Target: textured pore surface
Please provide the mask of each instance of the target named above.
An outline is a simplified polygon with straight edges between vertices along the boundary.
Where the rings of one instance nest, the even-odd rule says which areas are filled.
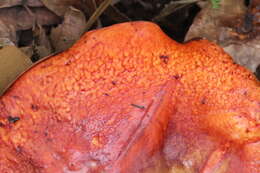
[[[70,49],[38,64],[23,75],[16,82],[0,99],[0,173],[54,173],[117,172],[151,172],[174,169],[188,169],[195,172],[208,172],[219,169],[229,172],[242,172],[255,173],[260,172],[259,157],[260,146],[259,142],[260,136],[260,90],[259,83],[251,73],[233,62],[231,58],[219,47],[205,40],[193,41],[182,45],[175,42],[165,35],[156,24],[145,22],[134,22],[120,24],[87,33]],[[216,166],[213,158],[220,158]],[[226,153],[223,157],[220,153]]]

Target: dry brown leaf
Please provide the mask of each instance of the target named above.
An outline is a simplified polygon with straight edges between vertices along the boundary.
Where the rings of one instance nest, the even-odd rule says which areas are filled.
[[[212,8],[211,4],[209,4],[203,8],[199,14],[196,17],[186,36],[185,40],[189,40],[196,37],[202,37],[217,43],[223,47],[225,51],[229,53],[237,63],[244,66],[250,70],[250,71],[255,72],[257,67],[260,63],[260,36],[256,36],[251,38],[245,34],[245,35],[237,33],[237,30],[243,26],[239,25],[242,24],[246,12],[246,8],[243,0],[230,0],[228,1],[221,1],[220,7],[217,9]]]
[[[26,56],[31,57],[32,62],[37,62],[43,58],[44,58],[50,55],[53,52],[49,52],[51,51],[43,45],[37,45],[35,46],[31,46],[21,47],[19,48]]]
[[[18,45],[18,43],[19,39],[17,35],[17,31],[30,29],[34,27],[37,23],[39,25],[37,26],[46,25],[50,25],[57,24],[60,22],[60,18],[53,13],[48,10],[44,8],[33,8],[30,12],[24,8],[22,7],[12,7],[10,8],[6,8],[0,9],[0,45],[4,46],[7,45]]]
[[[15,45],[17,42],[16,32],[16,28],[12,25],[8,25],[10,24],[3,22],[0,18],[0,46],[2,47],[6,45]]]
[[[39,7],[43,6],[42,2],[39,0],[25,0],[27,1],[21,0],[1,0],[0,3],[0,8],[11,7],[21,5],[25,5],[33,7]]]
[[[64,16],[64,15],[67,11],[70,6],[81,4],[81,1],[75,0],[42,0],[42,3],[49,9],[59,16]]]
[[[51,54],[52,52],[52,47],[49,39],[47,35],[46,34],[45,30],[40,26],[39,26],[34,29],[33,34],[34,39],[31,45],[30,45],[23,47],[18,48],[25,54],[29,57],[31,57],[31,58],[33,62],[38,61],[38,60]]]
[[[229,44],[223,47],[225,51],[229,53],[237,63],[241,65],[246,67],[253,72],[255,72],[257,68],[260,63],[260,36],[258,36],[253,39],[246,42],[240,42]]]
[[[40,59],[51,54],[52,50],[51,42],[50,42],[49,38],[46,34],[45,29],[40,26],[39,26],[32,32],[34,32],[35,42],[34,41],[35,50],[36,50],[38,54]]]
[[[221,1],[221,6],[217,9],[212,8],[212,4],[208,3],[199,13],[196,17],[186,36],[185,40],[189,40],[195,37],[204,37],[210,40],[214,41],[218,43],[221,38],[220,35],[221,37],[222,31],[221,33],[223,27],[227,27],[236,25],[246,12],[246,9],[243,3],[245,1],[239,0],[231,0],[227,1]]]
[[[40,25],[50,25],[57,24],[60,22],[60,18],[45,8],[32,8],[31,11],[33,15],[33,17],[25,8],[21,7],[14,7],[12,8],[8,8],[0,9],[0,20],[2,20],[6,25],[10,25],[14,27],[15,27],[16,30],[26,30],[32,28],[36,23]]]
[[[7,46],[0,49],[0,95],[3,94],[3,93],[14,80],[23,72],[29,68],[32,64],[32,63],[28,57],[24,54],[17,48],[14,46]]]
[[[20,50],[28,57],[32,57],[33,55],[33,47],[31,46],[27,46],[23,47],[19,47]]]
[[[72,7],[71,6],[65,14],[63,23],[58,26],[57,28],[53,28],[51,32],[51,38],[52,44],[55,49],[55,51],[61,51],[65,50],[73,45],[74,42],[78,40],[83,33],[85,29],[86,24],[86,20],[84,15],[81,11],[76,9]]]

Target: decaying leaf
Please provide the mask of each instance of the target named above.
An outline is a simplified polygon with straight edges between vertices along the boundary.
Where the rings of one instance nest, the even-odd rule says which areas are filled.
[[[0,49],[0,96],[10,84],[12,82],[23,72],[27,69],[32,65],[32,63],[29,58],[24,54],[17,48],[14,46],[7,46]]]
[[[21,0],[1,0],[0,3],[0,8],[11,7],[21,5],[27,5],[33,7],[38,7],[43,6],[43,5],[41,1],[42,0],[25,0],[27,1]]]
[[[17,31],[26,30],[33,28],[37,28],[34,26],[50,25],[57,24],[60,22],[60,18],[46,8],[40,8],[26,9],[22,7],[12,7],[10,8],[4,8],[0,10],[0,45],[4,46],[7,45],[18,45],[19,39],[20,39],[17,35]],[[51,44],[47,42],[48,38],[47,40],[44,30],[39,34],[38,39],[42,43],[38,43],[36,47],[37,48],[40,55],[40,57],[42,57],[46,56],[51,53],[50,45]]]
[[[229,1],[221,1],[221,7],[217,9],[213,8],[211,3],[208,3],[200,12],[196,17],[186,36],[185,40],[189,40],[195,37],[204,37],[213,41],[218,42],[219,42],[221,33],[220,30],[221,28],[226,27],[236,26],[242,19],[246,11],[246,9],[242,1],[233,0]]]
[[[21,47],[19,48],[26,56],[31,57],[32,57],[33,54],[33,50],[32,46],[23,46],[25,47]]]
[[[70,6],[81,4],[81,1],[75,0],[42,0],[42,3],[49,9],[59,16],[64,16],[64,15],[67,11]]]
[[[26,10],[25,8],[21,7],[14,7],[12,8],[5,8],[0,10],[0,20],[2,20],[6,25],[10,25],[14,27],[15,27],[16,30],[26,30],[32,28],[36,23],[40,25],[50,25],[57,24],[60,22],[60,18],[46,8],[33,8],[31,9],[31,13]]]
[[[211,4],[209,4],[202,9],[195,19],[187,34],[185,39],[189,40],[196,37],[202,37],[208,39],[217,43],[223,47],[225,51],[229,53],[237,63],[244,66],[253,72],[255,72],[257,67],[260,63],[260,51],[259,47],[260,41],[260,37],[256,35],[252,37],[249,32],[246,34],[242,34],[237,31],[244,30],[242,23],[244,22],[247,9],[246,8],[243,0],[230,0],[228,1],[220,1],[220,7],[216,9],[213,8]]]
[[[81,11],[76,9],[72,7],[70,7],[65,14],[63,23],[61,24],[56,28],[52,29],[51,36],[52,44],[56,51],[61,51],[66,49],[72,46],[73,43],[77,40],[78,40],[85,30],[86,22],[85,16],[84,15]]]
[[[250,70],[254,72],[256,71],[256,69],[260,63],[260,36],[258,36],[253,39],[246,42],[237,41],[236,43],[229,44],[225,46],[224,45],[224,50],[230,54],[237,63],[246,67]]]
[[[28,57],[30,57],[33,62],[38,61],[38,60],[51,54],[52,52],[52,47],[49,39],[46,34],[44,29],[40,26],[39,26],[33,31],[34,33],[34,39],[31,45],[25,46],[24,47],[20,47],[20,50],[24,52]]]
[[[34,31],[34,36],[35,40],[33,46],[35,50],[38,54],[39,55],[39,59],[40,59],[51,54],[52,50],[52,48],[50,40],[48,36],[47,36],[45,31],[44,28],[39,25]]]
[[[10,24],[3,22],[0,18],[0,46],[2,47],[6,45],[15,45],[17,43],[16,30],[15,26],[11,25],[8,25]]]

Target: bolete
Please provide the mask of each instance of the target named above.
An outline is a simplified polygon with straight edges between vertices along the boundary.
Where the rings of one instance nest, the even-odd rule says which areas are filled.
[[[220,47],[206,40],[191,41],[184,44],[177,43],[164,34],[157,25],[147,22],[129,22],[115,25],[101,29],[88,32],[71,48],[38,64],[22,75],[8,90],[0,99],[0,173],[83,173],[92,172],[121,173],[154,172],[168,172],[211,173],[215,172],[228,173],[260,173],[260,87],[259,82],[249,71],[233,62],[230,56],[225,53]]]

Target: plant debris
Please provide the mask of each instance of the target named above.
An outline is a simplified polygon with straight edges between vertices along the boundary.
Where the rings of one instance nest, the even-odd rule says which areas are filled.
[[[29,68],[32,64],[32,63],[29,57],[28,57],[24,54],[17,48],[14,46],[6,46],[0,49],[0,95],[4,92],[11,83],[23,72]]]

